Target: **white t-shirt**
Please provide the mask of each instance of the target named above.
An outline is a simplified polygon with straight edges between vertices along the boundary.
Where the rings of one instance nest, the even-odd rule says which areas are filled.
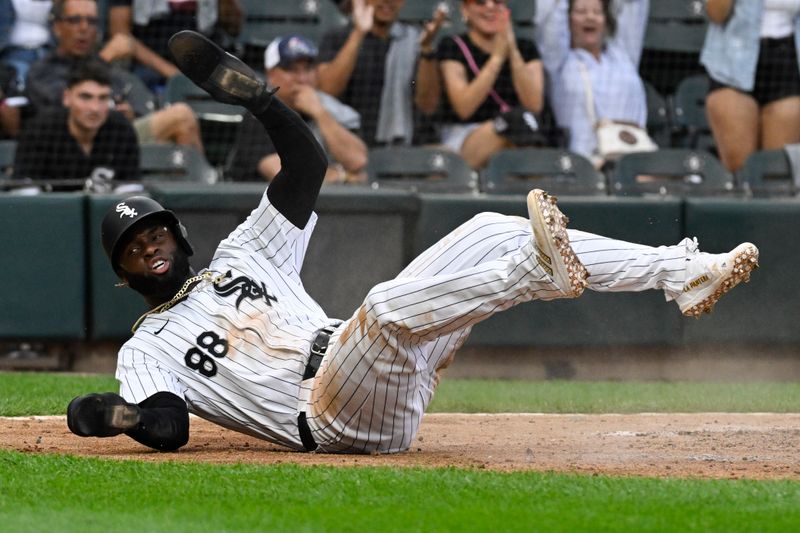
[[[11,0],[15,11],[15,23],[11,30],[8,42],[12,45],[27,48],[39,48],[49,41],[49,29],[48,20],[52,5],[52,0]]]

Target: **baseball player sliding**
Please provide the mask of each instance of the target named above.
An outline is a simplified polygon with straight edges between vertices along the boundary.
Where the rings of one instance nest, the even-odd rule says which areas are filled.
[[[208,268],[195,274],[187,258],[193,253],[185,229],[173,213],[146,197],[129,197],[107,212],[102,225],[102,243],[119,278],[144,296],[151,308],[134,326],[134,336],[119,350],[117,374],[121,393],[91,394],[75,398],[68,406],[68,427],[79,436],[109,437],[123,433],[148,447],[173,451],[188,443],[190,412],[220,425],[299,450],[358,453],[402,451],[410,447],[437,384],[437,371],[448,365],[476,322],[524,301],[579,297],[585,288],[600,291],[662,290],[688,316],[709,311],[723,294],[742,281],[757,267],[758,249],[748,242],[725,254],[699,253],[695,239],[655,249],[566,228],[566,220],[549,194],[536,189],[527,196],[529,220],[493,213],[478,214],[415,259],[394,279],[375,286],[352,316],[343,322],[329,318],[303,288],[299,273],[316,218],[313,210],[328,162],[305,122],[280,102],[252,70],[197,33],[184,31],[172,36],[169,45],[180,70],[219,101],[245,106],[264,124],[281,158],[282,168],[248,218],[221,242]]]

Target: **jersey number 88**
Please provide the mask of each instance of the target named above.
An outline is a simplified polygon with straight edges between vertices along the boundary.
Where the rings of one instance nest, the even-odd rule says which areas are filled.
[[[199,372],[206,377],[213,377],[217,372],[217,365],[213,358],[224,358],[228,351],[228,344],[226,340],[222,339],[214,332],[206,331],[198,336],[196,340],[197,346],[188,350],[184,359],[186,366]]]

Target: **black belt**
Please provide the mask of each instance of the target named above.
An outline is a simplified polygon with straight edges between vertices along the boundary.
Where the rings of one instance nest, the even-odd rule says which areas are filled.
[[[325,327],[319,330],[314,341],[311,346],[310,355],[303,376],[303,380],[309,379],[315,376],[326,352],[331,334],[335,331],[338,324]],[[318,446],[315,441],[308,425],[305,412],[301,412],[298,417],[298,428],[301,441],[306,450],[310,452],[316,450]]]

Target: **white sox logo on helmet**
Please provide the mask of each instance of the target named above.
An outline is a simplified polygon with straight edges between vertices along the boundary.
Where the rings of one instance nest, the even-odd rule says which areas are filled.
[[[127,216],[134,219],[138,214],[136,210],[128,206],[125,202],[122,202],[116,205],[116,212],[120,213],[120,218]]]

